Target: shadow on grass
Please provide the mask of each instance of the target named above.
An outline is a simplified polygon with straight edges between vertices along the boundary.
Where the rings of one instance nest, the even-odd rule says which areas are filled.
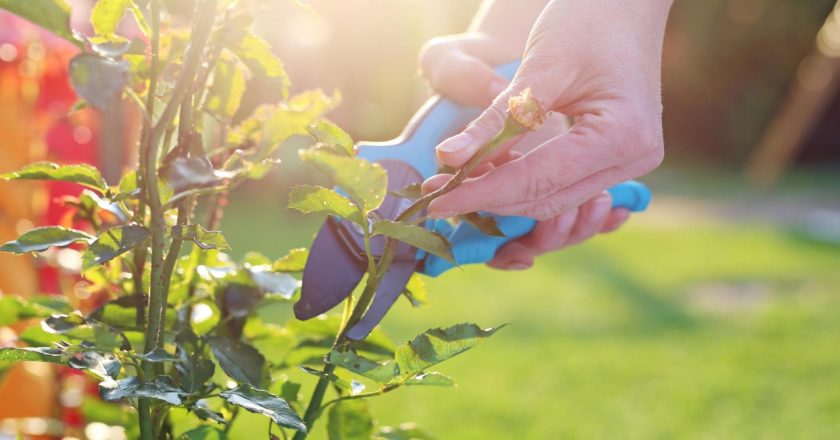
[[[683,331],[697,329],[701,323],[680,305],[673,301],[662,298],[631,274],[632,268],[602,254],[596,255],[588,253],[577,259],[575,263],[592,276],[598,279],[609,287],[608,291],[615,294],[623,301],[631,307],[638,318],[638,329],[642,334],[657,333],[667,330],[676,330]]]

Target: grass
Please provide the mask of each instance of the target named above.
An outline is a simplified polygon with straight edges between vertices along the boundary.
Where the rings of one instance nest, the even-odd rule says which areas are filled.
[[[533,269],[522,272],[501,272],[478,266],[456,269],[437,279],[427,279],[431,304],[417,310],[401,300],[383,323],[385,330],[397,340],[405,340],[425,329],[468,321],[489,327],[510,322],[510,326],[470,352],[442,364],[438,370],[455,378],[460,386],[448,389],[420,387],[398,391],[370,401],[379,423],[390,425],[412,421],[441,439],[656,438],[840,438],[840,288],[840,247],[809,241],[769,223],[735,223],[711,218],[688,224],[667,220],[669,206],[655,206],[615,234],[540,259]],[[279,202],[245,199],[231,205],[225,221],[225,232],[235,251],[252,248],[277,258],[289,247],[308,245],[317,224],[290,218]],[[264,422],[249,416],[233,433],[264,435]],[[312,438],[325,438],[322,428]]]

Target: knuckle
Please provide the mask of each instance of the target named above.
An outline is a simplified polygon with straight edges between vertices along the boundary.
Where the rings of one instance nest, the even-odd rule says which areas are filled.
[[[532,202],[525,210],[525,215],[540,221],[546,221],[556,216],[564,211],[565,207],[561,201],[549,198]]]
[[[649,156],[653,157],[660,156],[660,161],[663,154],[664,146],[663,133],[660,119],[641,108],[635,108],[624,113],[618,119],[613,132],[613,142],[616,147],[616,152],[622,163],[634,163]]]

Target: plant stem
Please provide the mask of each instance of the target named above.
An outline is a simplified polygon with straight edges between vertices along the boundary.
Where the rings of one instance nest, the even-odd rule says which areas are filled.
[[[144,352],[147,353],[162,345],[162,336],[168,289],[165,283],[165,270],[164,252],[166,227],[164,207],[161,202],[158,181],[157,157],[161,138],[171,125],[174,115],[186,93],[190,91],[196,71],[201,61],[202,54],[212,26],[216,4],[216,0],[204,0],[198,4],[198,15],[193,28],[191,43],[183,64],[183,69],[170,98],[157,124],[147,130],[148,135],[142,139],[140,165],[145,191],[145,198],[150,210],[151,248],[151,268],[148,322],[148,326],[146,330]],[[141,399],[141,437],[145,440],[154,439],[154,422],[149,412],[150,402],[146,399]],[[160,9],[159,0],[152,0],[153,39],[158,43]],[[148,362],[143,362],[143,370],[147,377],[153,377],[154,365]],[[152,79],[158,72],[153,71]],[[154,97],[148,98],[153,101]]]
[[[157,78],[159,71],[160,23],[160,0],[150,0],[151,26],[151,54],[149,88],[147,92],[145,111],[151,119],[154,113]],[[146,159],[150,145],[152,125],[152,121],[144,118],[141,136],[141,145],[139,149],[137,184],[147,194],[145,180],[148,173]],[[142,440],[152,440],[154,436],[154,422],[151,412],[151,399],[138,399],[138,415]],[[143,284],[143,277],[147,256],[147,247],[144,245],[134,253],[134,270],[133,275],[135,294],[140,295],[145,295],[145,290]],[[145,224],[145,212],[146,208],[145,197],[140,197],[134,219],[142,224]],[[136,320],[137,324],[141,325],[147,321],[141,302],[137,309]],[[152,369],[150,364],[146,363],[139,368],[147,379]],[[149,336],[147,331],[145,344],[148,344]]]

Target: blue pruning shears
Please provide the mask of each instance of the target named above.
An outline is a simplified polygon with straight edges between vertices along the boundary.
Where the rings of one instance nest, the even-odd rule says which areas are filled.
[[[346,334],[352,339],[363,339],[380,321],[403,291],[413,272],[420,272],[430,276],[437,276],[456,266],[490,261],[501,247],[510,241],[528,234],[536,225],[535,219],[517,216],[493,216],[504,237],[487,235],[465,221],[454,225],[445,220],[426,220],[425,227],[441,234],[451,242],[454,263],[416,249],[404,243],[399,244],[396,257],[388,273],[384,276],[373,302],[360,322]],[[448,137],[455,134],[480,114],[481,109],[463,106],[441,97],[433,97],[418,111],[398,138],[390,142],[357,144],[357,156],[380,164],[388,171],[389,191],[397,191],[412,183],[418,183],[438,173],[434,147]],[[328,217],[313,243],[304,273],[301,298],[295,305],[295,314],[300,319],[308,319],[327,311],[347,297],[366,273],[363,238],[357,228],[349,222]],[[613,199],[613,206],[626,208],[633,212],[645,211],[651,199],[651,193],[644,184],[634,181],[629,181],[608,189]],[[394,219],[408,206],[404,200],[389,195],[377,211],[379,218]],[[511,80],[520,65],[518,61],[499,66],[497,72]],[[384,242],[383,237],[376,237],[371,244],[374,254],[381,252]]]

